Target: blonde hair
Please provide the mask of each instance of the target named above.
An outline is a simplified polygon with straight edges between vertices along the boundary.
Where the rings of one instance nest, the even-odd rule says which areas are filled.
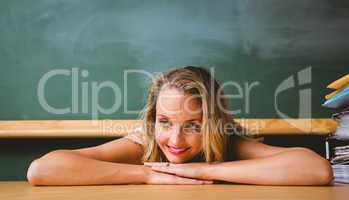
[[[223,91],[220,87],[219,83],[215,80],[207,70],[201,67],[187,66],[174,69],[166,73],[161,75],[154,80],[149,90],[146,104],[141,114],[141,116],[145,133],[144,136],[145,138],[143,160],[145,162],[156,162],[167,161],[166,157],[158,146],[155,139],[154,129],[156,118],[156,103],[160,91],[165,84],[167,85],[173,86],[183,91],[187,94],[191,94],[198,95],[202,110],[202,124],[201,128],[202,140],[202,154],[205,161],[208,162],[224,161],[227,156],[227,151],[229,143],[227,135],[224,128],[227,123],[235,125],[234,130],[240,130],[241,128],[231,117],[230,115],[222,110],[223,109],[227,110],[227,103],[226,99],[222,98]]]

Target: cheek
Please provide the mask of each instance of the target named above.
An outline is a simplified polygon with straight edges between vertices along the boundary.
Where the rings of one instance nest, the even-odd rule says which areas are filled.
[[[166,144],[168,140],[168,136],[167,138],[166,134],[162,134],[157,132],[156,130],[155,133],[155,139],[158,145],[161,146],[164,144]]]
[[[200,151],[202,147],[202,139],[201,135],[191,135],[186,137],[186,143],[195,151]]]

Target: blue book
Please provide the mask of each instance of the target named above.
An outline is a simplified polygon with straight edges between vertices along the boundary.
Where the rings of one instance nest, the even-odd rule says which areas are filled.
[[[324,108],[325,107],[332,108],[340,108],[345,107],[349,105],[349,86],[348,86],[334,96],[323,103]]]

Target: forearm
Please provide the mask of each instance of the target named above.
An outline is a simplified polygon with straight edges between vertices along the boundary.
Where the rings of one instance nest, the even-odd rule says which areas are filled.
[[[115,163],[96,160],[86,157],[80,155],[72,152],[58,151],[34,161],[30,166],[28,170],[28,180],[35,185],[88,185],[111,184],[137,184],[145,182],[145,175],[144,166],[140,165],[136,165]]]
[[[204,175],[207,179],[250,184],[271,185],[323,185],[328,183],[332,178],[332,171],[330,166],[327,161],[316,154],[316,153],[302,149],[297,149],[295,150],[291,150],[267,157],[248,160],[244,160],[212,164],[208,167]]]

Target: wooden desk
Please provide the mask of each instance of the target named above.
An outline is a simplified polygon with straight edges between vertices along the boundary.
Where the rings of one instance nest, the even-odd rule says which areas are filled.
[[[227,185],[223,184],[207,185],[118,185],[96,186],[45,186],[35,187],[30,185],[26,182],[0,182],[0,199],[5,200],[9,199],[14,200],[43,200],[47,199],[54,200],[70,199],[93,200],[104,200],[109,199],[116,200],[141,199],[145,200],[149,199],[154,200],[160,199],[165,200],[198,199],[202,200],[207,199],[217,199],[222,200],[227,199],[231,200],[235,199],[244,200],[242,199],[288,200],[347,200],[349,196],[349,186],[298,186],[264,186],[242,185]]]

